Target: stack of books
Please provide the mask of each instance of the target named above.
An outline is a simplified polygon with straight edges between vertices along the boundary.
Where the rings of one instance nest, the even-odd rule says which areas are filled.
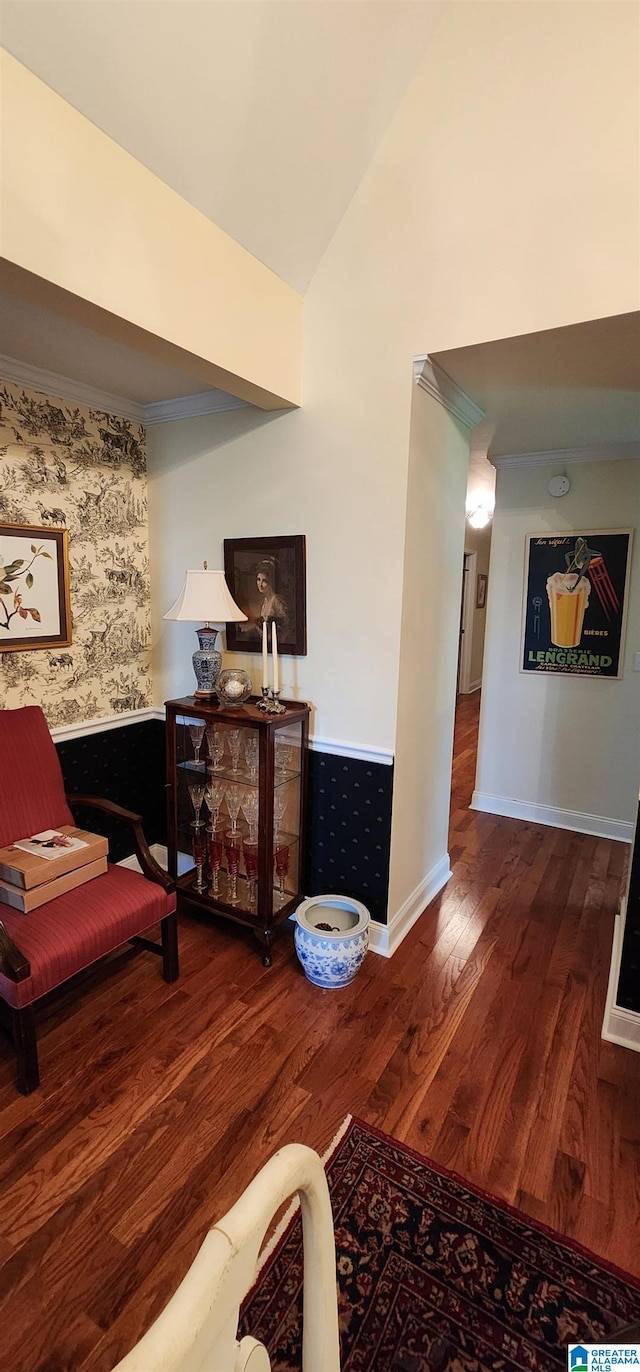
[[[68,826],[63,826],[58,830],[47,830],[0,849],[0,902],[26,913],[106,872],[108,845],[106,838]]]

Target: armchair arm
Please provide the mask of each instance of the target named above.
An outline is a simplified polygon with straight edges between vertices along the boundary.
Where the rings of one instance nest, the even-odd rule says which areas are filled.
[[[175,883],[156,861],[150,851],[141,826],[141,816],[107,799],[72,793],[66,795],[66,800],[72,808],[76,806],[89,807],[100,811],[111,818],[126,822],[132,830],[135,851],[143,873],[149,879],[163,886],[167,894],[171,894],[175,889]]]
[[[0,971],[12,981],[16,983],[26,980],[31,974],[30,964],[28,960],[11,938],[4,924],[0,920]]]

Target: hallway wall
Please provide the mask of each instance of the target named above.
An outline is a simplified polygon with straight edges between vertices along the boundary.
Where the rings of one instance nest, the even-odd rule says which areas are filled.
[[[470,674],[470,684],[472,689],[477,689],[482,683],[488,595],[488,582],[487,586],[487,598],[483,607],[477,606],[477,581],[475,582],[473,602],[474,606],[472,628],[472,640]],[[476,578],[482,575],[489,577],[492,527],[491,521],[484,529],[473,529],[467,521],[465,528],[464,548],[466,552],[475,552],[477,556],[476,569]]]
[[[519,672],[525,538],[526,533],[635,527],[636,542],[640,525],[640,461],[608,461],[570,465],[571,492],[559,501],[548,494],[547,484],[554,467],[507,469],[498,471],[491,557],[491,593],[488,616],[478,762],[473,807],[630,840],[638,793],[640,745],[640,712],[638,705],[640,678],[633,670],[633,655],[640,647],[640,552],[637,545],[632,555],[623,679],[619,680],[590,679]]]

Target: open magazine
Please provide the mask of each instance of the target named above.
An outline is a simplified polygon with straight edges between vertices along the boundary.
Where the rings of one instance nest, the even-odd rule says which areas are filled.
[[[34,835],[29,838],[14,842],[13,847],[30,854],[51,860],[57,858],[62,854],[81,849],[88,846],[86,841],[55,830],[48,830]]]

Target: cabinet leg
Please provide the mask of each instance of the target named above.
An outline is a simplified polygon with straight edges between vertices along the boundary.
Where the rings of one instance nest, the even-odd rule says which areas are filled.
[[[264,929],[255,931],[258,941],[263,948],[262,963],[265,968],[271,967],[272,963],[271,949],[272,933],[270,929],[266,928]]]

